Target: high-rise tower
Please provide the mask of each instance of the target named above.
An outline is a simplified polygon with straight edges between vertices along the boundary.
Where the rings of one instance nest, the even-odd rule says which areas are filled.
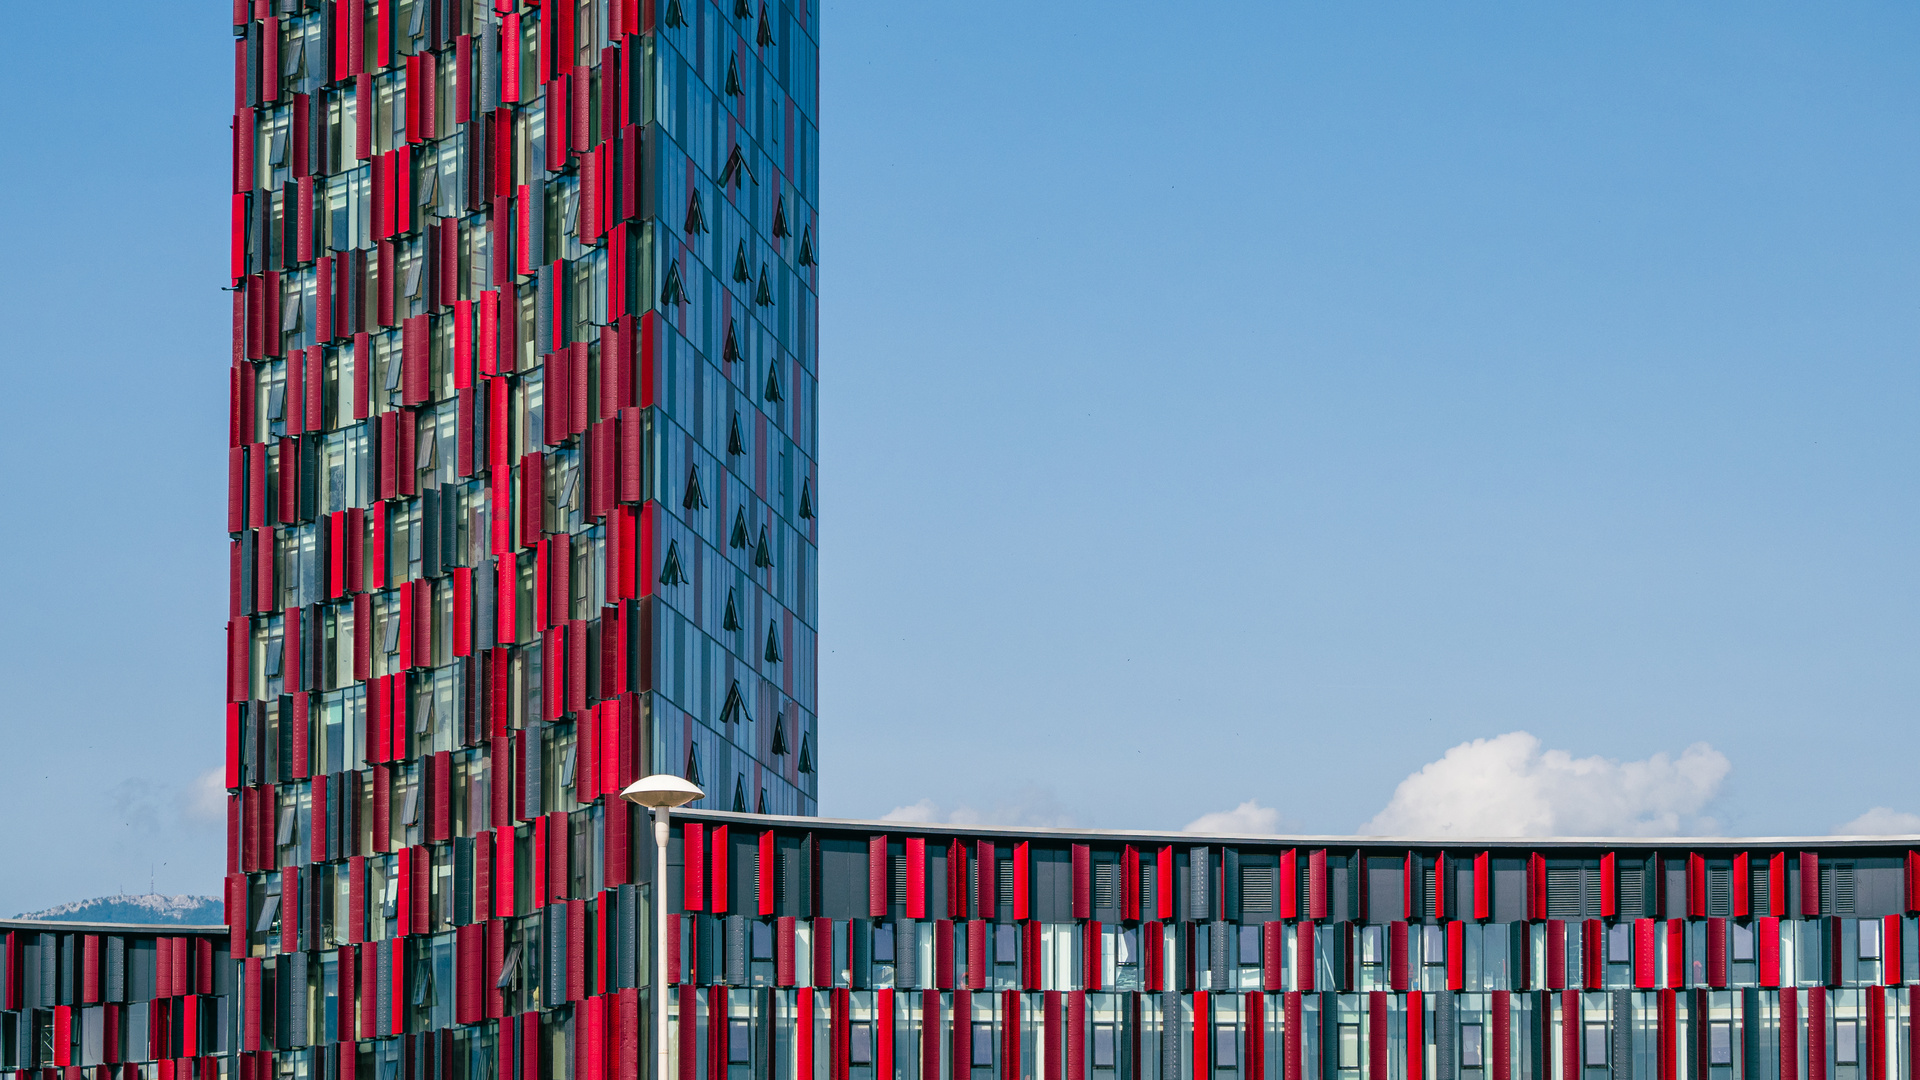
[[[282,1003],[342,1003],[285,1025],[296,1041],[242,1050],[331,1045],[499,1017],[504,995],[538,992],[502,970],[535,963],[536,942],[636,917],[643,820],[616,793],[648,771],[694,775],[713,809],[811,815],[816,808],[817,22],[807,0],[234,0],[233,312],[227,788],[232,792],[227,897],[243,985]]]

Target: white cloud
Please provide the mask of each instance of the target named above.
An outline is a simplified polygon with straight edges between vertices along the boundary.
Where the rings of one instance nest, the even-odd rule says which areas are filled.
[[[1732,766],[1727,757],[1703,742],[1689,746],[1675,759],[1662,752],[1644,760],[1623,762],[1598,756],[1575,758],[1564,750],[1543,750],[1539,738],[1523,731],[1462,743],[1400,782],[1387,806],[1359,830],[1362,834],[1437,836],[1667,836],[1717,833],[1717,824],[1700,813],[1716,797]]]
[[[1216,834],[1274,834],[1280,832],[1280,812],[1274,808],[1261,806],[1257,801],[1250,799],[1229,810],[1206,813],[1184,826],[1183,831]]]
[[[1895,810],[1888,807],[1876,807],[1854,819],[1832,829],[1832,835],[1882,836],[1897,835],[1920,835],[1920,815]]]
[[[186,820],[203,824],[222,824],[226,820],[228,795],[224,785],[223,769],[214,768],[200,774],[181,795],[181,813]]]
[[[918,823],[947,823],[961,825],[987,825],[1061,828],[1073,826],[1074,821],[1049,791],[1030,787],[984,809],[964,804],[946,808],[929,798],[894,808],[882,816],[882,820]]]
[[[936,823],[942,821],[941,810],[931,799],[923,799],[916,803],[896,807],[881,816],[881,820],[917,823]]]

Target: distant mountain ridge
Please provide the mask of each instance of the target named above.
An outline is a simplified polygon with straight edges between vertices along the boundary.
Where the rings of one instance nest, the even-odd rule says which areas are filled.
[[[146,894],[134,895],[124,894],[65,903],[40,911],[15,915],[17,919],[110,923],[201,925],[220,925],[223,920],[223,906],[219,898],[207,896]]]

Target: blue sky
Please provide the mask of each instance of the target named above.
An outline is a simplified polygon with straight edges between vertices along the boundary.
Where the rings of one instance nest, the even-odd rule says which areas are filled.
[[[1064,4],[828,5],[823,16],[822,773],[824,812],[1167,828],[1240,807],[1239,822],[1307,831],[1435,827],[1471,798],[1548,827],[1822,834],[1876,807],[1916,814],[1916,416],[1920,278],[1920,12],[1909,6]],[[80,76],[62,11],[29,5],[12,14],[0,79],[15,106],[0,170],[0,346],[8,360],[0,442],[13,466],[4,550],[0,785],[11,807],[0,872],[0,914],[127,887],[209,893],[219,878],[218,803],[190,781],[218,765],[226,294],[221,292],[231,52],[222,13],[114,3]]]

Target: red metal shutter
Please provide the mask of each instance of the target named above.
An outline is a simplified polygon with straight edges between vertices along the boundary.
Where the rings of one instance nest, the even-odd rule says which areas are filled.
[[[776,948],[775,953],[775,984],[781,987],[793,987],[796,982],[795,947],[795,916],[778,916],[775,921]]]
[[[1827,1006],[1827,990],[1823,988],[1806,989],[1807,1014],[1806,1039],[1807,1080],[1827,1080],[1827,1033],[1828,1029]]]
[[[1072,888],[1072,917],[1077,920],[1090,918],[1091,913],[1091,902],[1090,898],[1091,876],[1090,845],[1077,843],[1071,846]]]
[[[1733,862],[1730,892],[1731,896],[1732,916],[1736,918],[1745,918],[1749,916],[1752,887],[1751,865],[1749,853],[1742,852],[1735,855]]]
[[[1279,870],[1279,914],[1282,919],[1291,919],[1299,917],[1297,849],[1286,849],[1280,853]],[[1166,873],[1162,869],[1161,876]]]
[[[1490,852],[1483,851],[1474,857],[1473,866],[1474,900],[1474,918],[1480,920],[1490,919],[1492,914],[1491,877]]]
[[[975,841],[976,886],[976,916],[990,921],[997,916],[997,854],[995,845],[989,841]]]
[[[1095,919],[1083,924],[1083,988],[1089,991],[1099,991],[1103,989],[1104,958],[1104,941],[1102,924]],[[983,939],[992,929],[987,923],[981,923]],[[983,960],[983,978],[980,985],[984,986],[984,964]]]
[[[1686,986],[1685,928],[1687,923],[1682,919],[1672,919],[1667,921],[1668,938],[1667,943],[1667,958],[1666,989],[1680,989]]]
[[[875,918],[883,918],[889,911],[888,837],[884,834],[869,837],[867,858],[868,914]]]
[[[966,962],[965,985],[968,989],[985,989],[987,982],[986,977],[988,970],[988,939],[991,933],[991,924],[982,920],[973,920],[966,923]]]
[[[1141,899],[1140,894],[1141,878],[1139,852],[1135,845],[1129,844],[1123,847],[1120,869],[1120,886],[1121,920],[1128,922],[1138,921],[1141,917]]]
[[[682,823],[683,883],[683,910],[690,912],[705,911],[705,825],[695,822]]]
[[[1388,928],[1389,946],[1389,983],[1392,990],[1399,991],[1406,991],[1409,985],[1409,960],[1408,943],[1409,923],[1398,921],[1390,924]]]
[[[729,912],[731,850],[729,825],[714,825],[711,830],[710,893],[710,907],[713,914],[719,915]]]
[[[1802,851],[1799,857],[1800,913],[1803,918],[1817,916],[1821,913],[1820,892],[1819,858],[1816,852]],[[1824,1080],[1824,1077],[1815,1077],[1810,1074],[1807,1080]]]
[[[1451,922],[1447,924],[1446,971],[1448,990],[1464,990],[1465,924],[1461,922]]]
[[[1754,930],[1757,938],[1758,982],[1761,987],[1776,987],[1780,985],[1779,957],[1780,935],[1780,923],[1777,917],[1763,916],[1755,921]]]
[[[911,919],[926,919],[926,870],[925,839],[921,837],[908,837],[904,839],[905,877],[905,915]]]
[[[935,988],[941,990],[951,990],[954,985],[953,962],[954,957],[953,924],[951,920],[943,919],[934,921],[934,976]]]
[[[817,917],[812,920],[812,938],[813,986],[830,987],[835,983],[834,948],[835,920],[827,917]],[[951,959],[951,933],[948,938],[948,955]]]
[[[1174,899],[1176,884],[1174,869],[1174,847],[1169,844],[1162,846],[1156,854],[1156,868],[1155,881],[1156,885],[1155,914],[1157,919],[1164,921],[1174,919]]]
[[[1605,957],[1604,951],[1605,937],[1605,927],[1602,921],[1597,919],[1586,919],[1581,922],[1582,944],[1583,987],[1592,990],[1604,989]]]

